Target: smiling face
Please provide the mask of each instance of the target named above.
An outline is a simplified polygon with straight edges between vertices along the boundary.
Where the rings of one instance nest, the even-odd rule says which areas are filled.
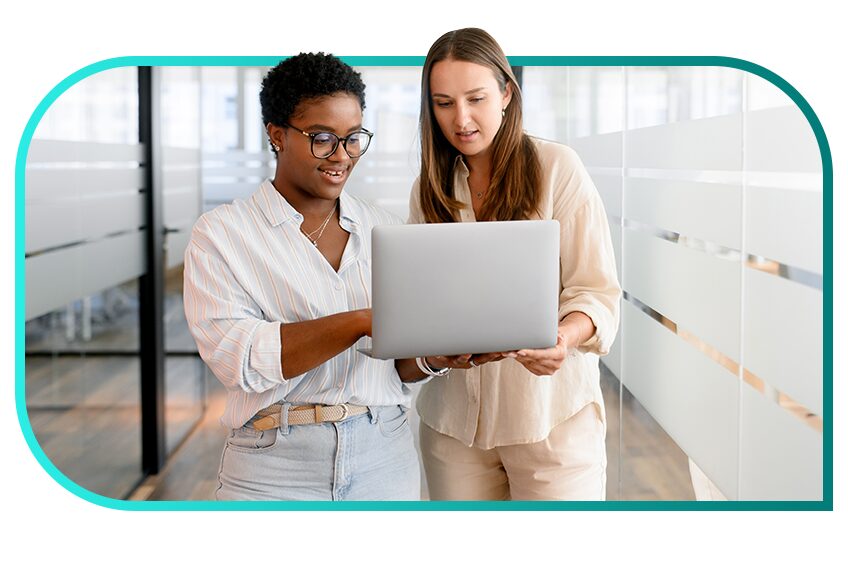
[[[450,59],[445,59],[433,65],[429,80],[431,96],[432,111],[442,133],[452,146],[467,157],[486,156],[490,150],[494,139],[502,123],[502,110],[508,105],[511,98],[511,89],[508,84],[503,92],[491,69],[480,64]]]
[[[277,167],[274,182],[275,187],[293,204],[321,200],[333,201],[338,198],[358,159],[349,157],[341,142],[333,154],[323,159],[315,158],[311,150],[311,138],[303,133],[331,132],[342,138],[362,128],[362,111],[359,100],[356,96],[344,92],[333,95],[304,100],[297,107],[289,120],[290,127],[269,125],[269,134],[273,142],[280,147],[277,157]]]

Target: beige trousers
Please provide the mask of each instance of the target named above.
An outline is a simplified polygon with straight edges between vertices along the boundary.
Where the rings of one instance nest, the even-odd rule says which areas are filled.
[[[420,445],[431,500],[604,500],[606,479],[605,426],[594,403],[589,404],[569,419],[556,426],[545,440],[540,442],[496,447],[488,450],[466,446],[452,437],[439,433],[421,422],[420,429]]]

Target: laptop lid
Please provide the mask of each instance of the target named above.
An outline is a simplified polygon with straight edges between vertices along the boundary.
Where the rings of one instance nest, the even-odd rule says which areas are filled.
[[[559,295],[559,222],[552,220],[376,226],[372,231],[372,356],[383,359],[490,352],[553,347],[556,343]]]

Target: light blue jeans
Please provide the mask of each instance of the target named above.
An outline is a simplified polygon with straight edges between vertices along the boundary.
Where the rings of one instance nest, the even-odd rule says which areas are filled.
[[[285,418],[289,406],[284,406],[283,422],[279,428],[259,432],[251,427],[252,419],[246,426],[231,431],[224,448],[218,477],[219,485],[215,498],[221,500],[420,500],[420,475],[418,458],[408,420],[407,409],[401,406],[369,407],[369,411],[341,422],[304,425],[288,425]]]

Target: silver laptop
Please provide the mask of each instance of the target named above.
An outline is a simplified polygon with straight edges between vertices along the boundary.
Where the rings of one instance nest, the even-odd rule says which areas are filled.
[[[387,359],[423,356],[484,353],[555,346],[557,337],[559,286],[559,222],[550,220],[377,226],[372,231],[372,348],[360,350],[374,358]]]

